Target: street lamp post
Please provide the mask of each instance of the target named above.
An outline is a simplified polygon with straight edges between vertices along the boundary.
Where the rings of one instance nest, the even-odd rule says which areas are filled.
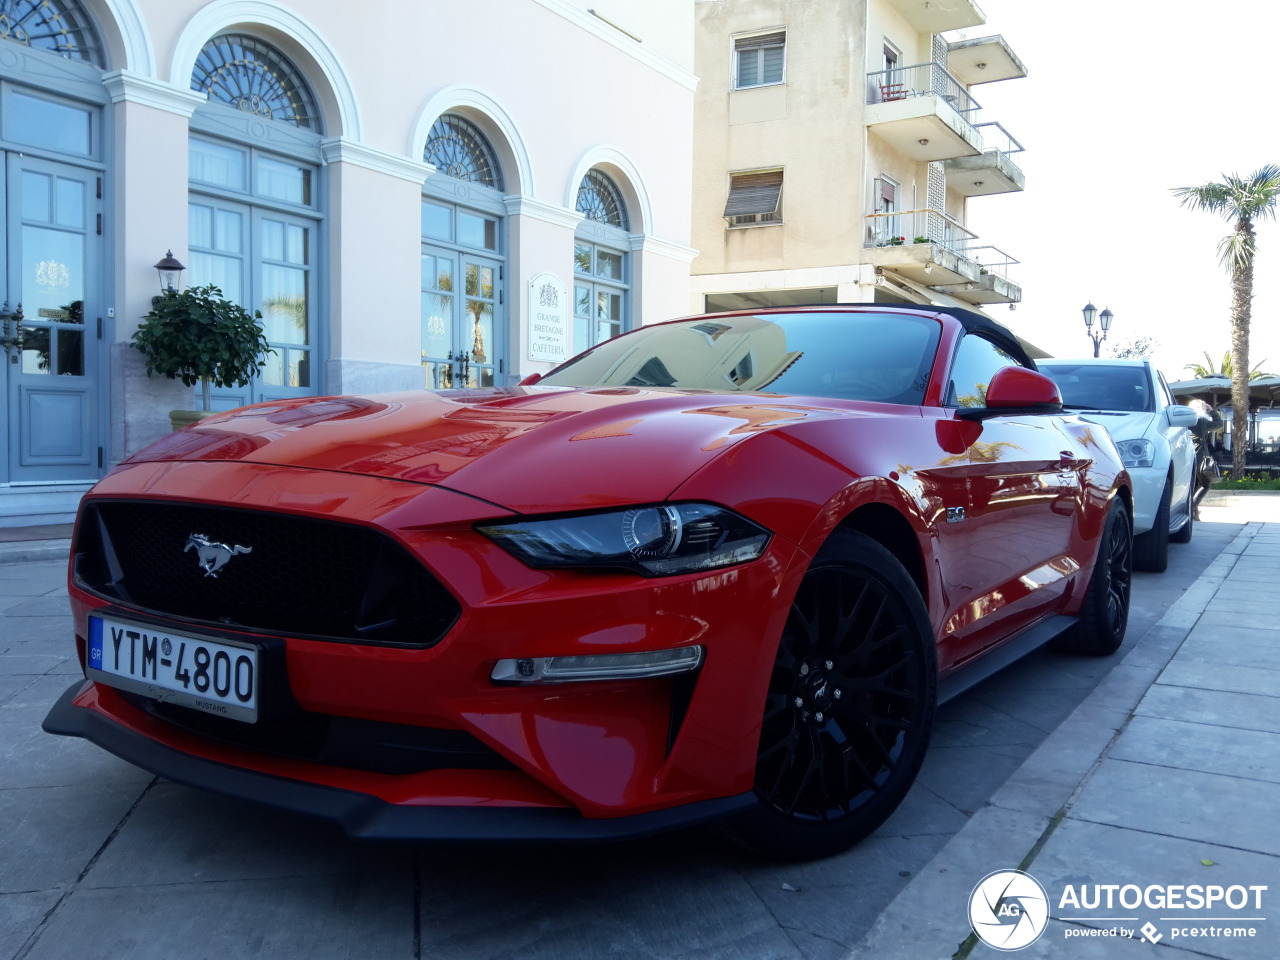
[[[1086,330],[1093,343],[1093,355],[1096,359],[1100,353],[1100,345],[1106,338],[1115,315],[1107,308],[1103,310],[1100,316],[1095,306],[1090,301],[1082,310]],[[1099,330],[1095,332],[1094,327],[1095,320],[1099,321]]]

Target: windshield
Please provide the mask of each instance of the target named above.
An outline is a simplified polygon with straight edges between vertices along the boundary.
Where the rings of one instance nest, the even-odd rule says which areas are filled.
[[[938,320],[902,314],[834,312],[824,312],[700,318],[646,327],[607,342],[552,371],[540,384],[583,387],[594,386],[668,387],[719,392],[770,393],[917,405],[922,402],[941,330]]]
[[[1154,412],[1153,392],[1145,366],[1074,363],[1059,363],[1047,361],[1037,361],[1037,368],[1056,382],[1062,395],[1064,408],[1128,412]]]

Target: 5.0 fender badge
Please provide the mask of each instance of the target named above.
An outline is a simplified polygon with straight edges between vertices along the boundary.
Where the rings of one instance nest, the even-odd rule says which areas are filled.
[[[962,522],[966,520],[966,512],[964,507],[946,507],[946,519],[948,523]]]
[[[190,534],[184,549],[184,553],[196,548],[198,562],[206,577],[217,577],[219,572],[234,555],[251,553],[253,548],[239,545],[232,546],[212,541],[203,534]]]

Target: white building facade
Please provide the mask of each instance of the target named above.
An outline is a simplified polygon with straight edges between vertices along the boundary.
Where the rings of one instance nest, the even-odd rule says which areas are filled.
[[[689,0],[475,0],[467,4],[230,0],[44,0],[0,5],[0,144],[2,167],[5,417],[0,429],[0,525],[55,521],[108,468],[168,430],[168,410],[193,406],[192,393],[173,381],[149,377],[129,338],[160,288],[155,264],[169,251],[186,266],[184,285],[215,283],[226,296],[261,314],[274,351],[262,376],[241,390],[216,392],[215,408],[300,396],[508,384],[640,322],[683,314],[689,301],[694,16]]]

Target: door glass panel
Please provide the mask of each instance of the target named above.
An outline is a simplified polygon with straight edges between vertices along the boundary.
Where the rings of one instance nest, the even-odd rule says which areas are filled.
[[[308,341],[308,320],[307,277],[306,272],[298,269],[264,264],[262,271],[262,318],[266,337],[271,343],[305,345]]]
[[[428,254],[422,257],[421,340],[421,359],[424,367],[426,389],[447,389],[452,387],[452,359],[454,352],[453,334],[454,284],[454,264],[452,259]]]
[[[84,376],[84,330],[62,328],[56,331],[57,362],[55,372],[59,375]]]
[[[293,387],[309,387],[310,351],[305,350],[289,349],[287,354],[289,385]]]
[[[214,247],[213,238],[213,209],[204,205],[189,204],[188,234],[189,246],[210,248]]]
[[[450,208],[424,201],[422,205],[422,232],[424,236],[448,242],[452,240],[452,212]]]
[[[22,216],[24,220],[48,224],[53,222],[52,187],[53,178],[48,175],[23,170],[21,180]]]
[[[85,216],[85,184],[78,180],[59,177],[56,181],[55,214],[55,223],[61,226],[83,229]]]
[[[582,242],[575,242],[574,249],[574,269],[575,273],[589,276],[592,271],[591,263],[592,261],[592,249],[590,245]]]
[[[261,239],[262,243],[261,256],[267,260],[281,261],[285,259],[284,224],[278,221],[262,220]]]
[[[29,96],[15,91],[10,94],[5,113],[5,134],[10,139],[64,153],[88,155],[92,152],[90,111],[51,100]]]
[[[590,346],[588,325],[591,320],[591,291],[590,287],[575,284],[574,293],[574,309],[573,338],[574,354],[580,353]]]
[[[617,280],[622,280],[622,267],[623,259],[622,255],[598,249],[596,256],[596,276]]]
[[[311,204],[311,170],[294,163],[288,163],[265,157],[259,157],[256,166],[256,194],[294,203],[307,205]]]
[[[284,349],[277,348],[275,352],[267,356],[262,365],[261,377],[264,384],[270,386],[284,386]]]
[[[29,325],[23,327],[22,373],[40,375],[61,374],[84,376],[84,334],[69,325],[83,323],[84,239],[81,234],[25,225],[21,233],[22,255],[21,299]]]
[[[189,206],[189,278],[191,285],[211,284],[219,288],[225,297],[237,303],[243,302],[243,261],[240,255],[243,248],[243,215],[237,211],[220,209],[192,202]]]
[[[235,211],[217,210],[215,214],[214,223],[215,228],[213,245],[216,250],[224,252],[238,254],[242,252],[243,244],[243,216]]]
[[[470,343],[470,358],[475,363],[489,363],[491,358],[491,349],[493,334],[493,305],[482,301],[467,301],[468,315],[471,320]]]
[[[194,139],[189,143],[189,178],[193,181],[210,184],[242,191],[246,189],[246,151]]]
[[[461,245],[476,248],[491,250],[497,250],[497,222],[493,219],[480,216],[463,211],[458,211],[457,215],[458,233],[458,241]]]

